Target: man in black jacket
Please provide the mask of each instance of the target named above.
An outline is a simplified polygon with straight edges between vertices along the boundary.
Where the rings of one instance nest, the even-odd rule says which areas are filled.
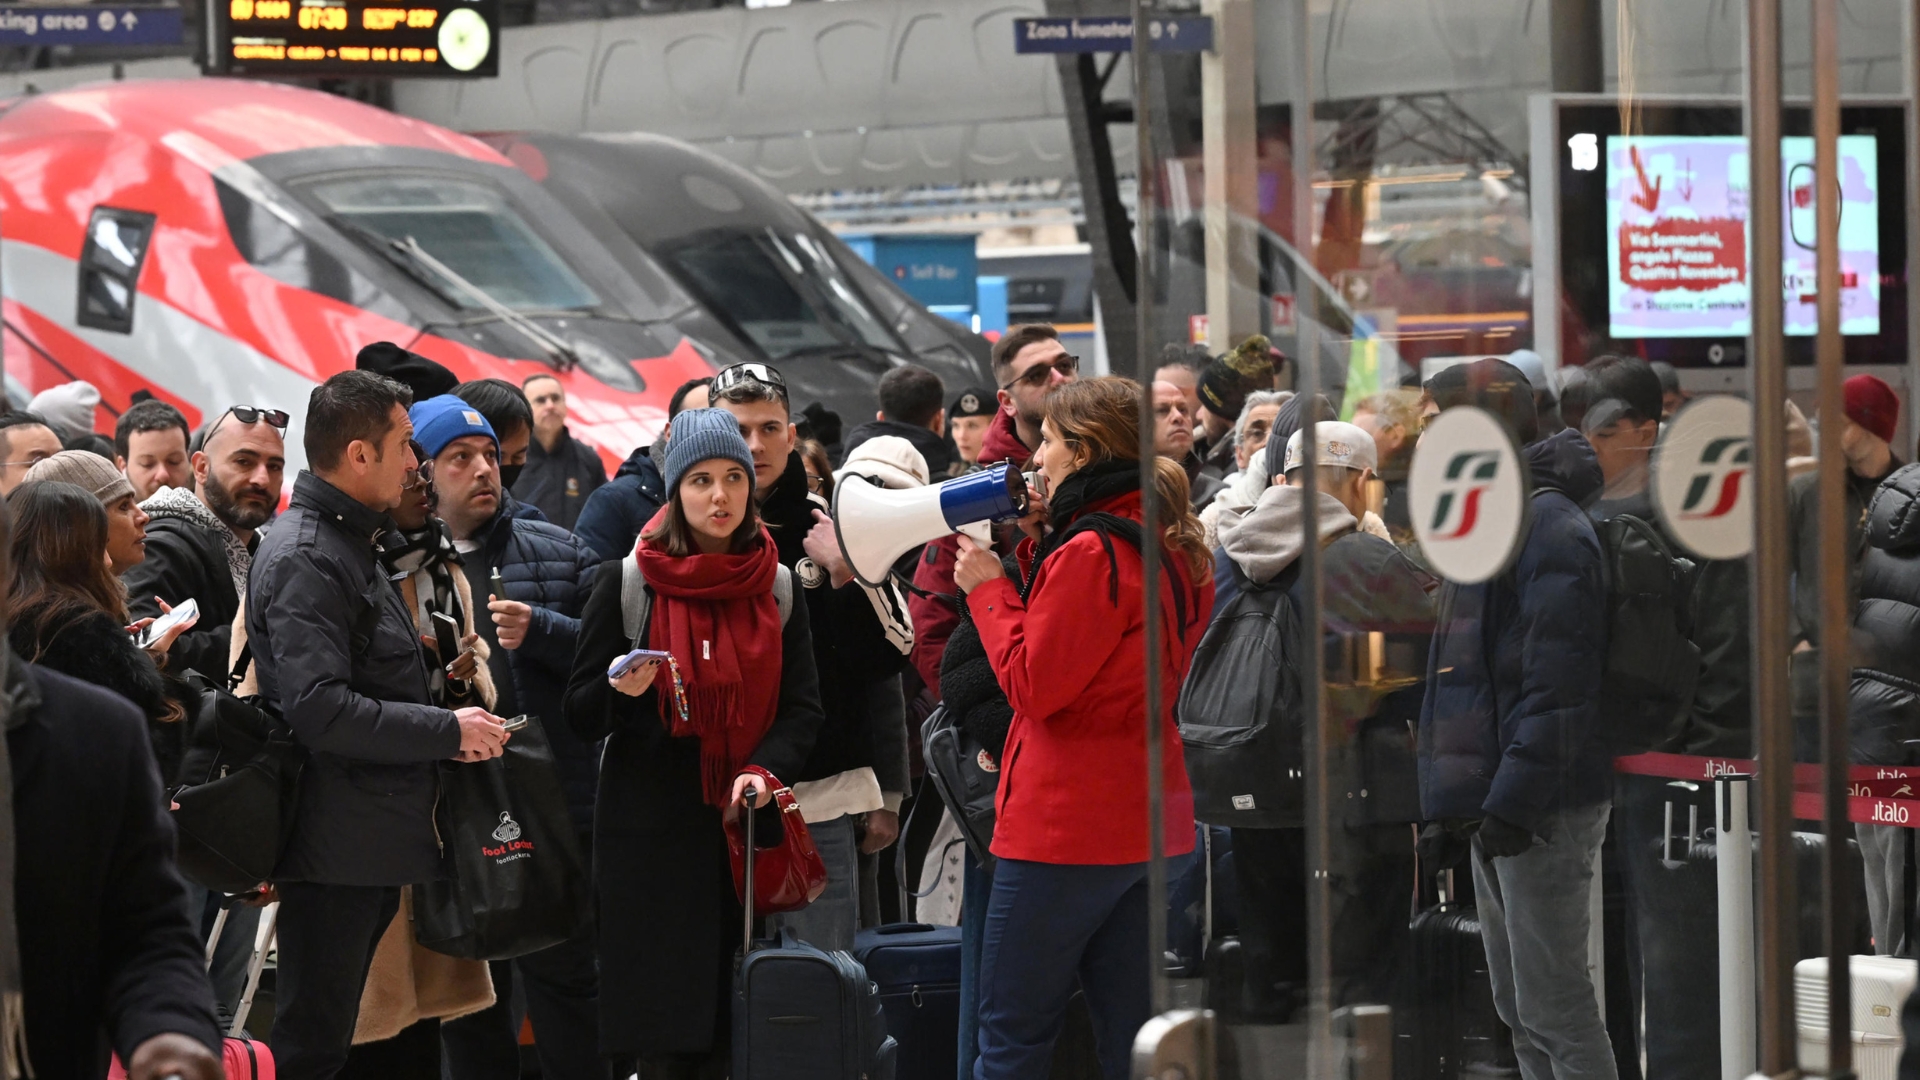
[[[880,380],[877,389],[880,406],[874,421],[859,425],[846,434],[843,449],[849,454],[862,443],[876,436],[893,435],[905,438],[925,458],[931,482],[937,483],[953,475],[954,456],[946,435],[946,412],[943,404],[945,389],[938,375],[920,365],[906,364],[888,371]]]
[[[894,589],[874,590],[855,582],[842,556],[824,501],[809,493],[782,375],[766,364],[743,364],[718,372],[711,385],[714,404],[733,413],[752,452],[759,509],[778,547],[781,563],[790,567],[805,590],[825,720],[801,775],[779,778],[791,785],[830,875],[826,893],[806,909],[774,919],[819,948],[850,949],[858,920],[858,849],[878,851],[897,839],[899,798],[883,795],[874,768],[874,710],[871,684],[897,677],[913,641],[904,603]]]
[[[171,670],[193,669],[215,680],[227,674],[233,623],[245,590],[258,530],[277,509],[283,485],[285,413],[248,407],[222,413],[214,422],[200,452],[193,454],[194,488],[162,487],[140,507],[148,514],[146,559],[126,572],[129,611],[135,619],[160,615],[159,600],[175,606],[191,598],[197,602],[200,616],[194,627],[177,639],[168,656]]]
[[[475,603],[488,605],[474,626],[490,649],[488,661],[500,715],[530,714],[539,718],[561,776],[583,851],[590,851],[598,747],[579,739],[561,717],[583,608],[599,559],[582,543],[554,523],[515,517],[512,497],[500,485],[497,441],[487,420],[458,397],[449,394],[419,403],[410,410],[417,440],[432,460],[439,515],[451,532]],[[559,1080],[588,1080],[604,1073],[598,1051],[597,988],[592,927],[585,928],[572,940],[492,966],[497,1003],[485,1011],[441,1025],[447,1062],[454,1076],[517,1075],[519,1057],[511,991],[518,976],[535,1029],[543,1076]],[[498,572],[507,595],[492,594],[490,579]]]
[[[1718,1075],[1720,1068],[1716,875],[1711,864],[1662,865],[1661,847],[1670,822],[1685,822],[1691,806],[1705,823],[1716,813],[1712,785],[1676,785],[1663,778],[1617,774],[1614,778],[1613,828],[1632,906],[1645,1013],[1663,1020],[1643,1027],[1648,1080]],[[1748,607],[1748,566],[1741,560],[1698,560],[1692,605],[1693,643],[1702,651],[1694,699],[1670,743],[1652,749],[1693,755],[1743,758],[1751,755]],[[1661,379],[1643,359],[1611,356],[1584,365],[1585,410],[1580,416],[1606,482],[1600,497],[1588,510],[1597,523],[1626,514],[1645,520],[1666,536],[1651,502],[1649,461],[1659,434],[1663,406]]]
[[[316,387],[309,401],[304,445],[311,469],[298,475],[290,508],[255,552],[245,621],[262,696],[277,708],[308,752],[291,838],[274,877],[281,898],[277,1006],[272,1042],[282,1078],[324,1080],[335,1075],[346,1060],[373,951],[399,905],[400,888],[440,874],[440,846],[433,818],[439,760],[476,761],[498,756],[508,736],[498,718],[477,707],[451,711],[432,706],[423,655],[411,615],[379,564],[375,552],[416,461],[410,448],[409,391],[388,378],[347,370]]]
[[[666,501],[662,464],[673,417],[686,410],[708,407],[708,378],[691,379],[679,387],[669,401],[668,422],[655,443],[636,447],[611,480],[588,497],[574,528],[575,534],[603,559],[615,559],[632,553],[641,530]]]
[[[553,523],[571,531],[591,493],[607,482],[607,473],[597,450],[573,437],[566,426],[567,408],[565,391],[558,378],[546,372],[526,377],[521,388],[533,411],[533,432],[525,468],[514,487],[514,497],[537,507]]]

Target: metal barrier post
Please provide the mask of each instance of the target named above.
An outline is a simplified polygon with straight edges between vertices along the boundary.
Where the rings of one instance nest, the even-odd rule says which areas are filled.
[[[1752,841],[1748,820],[1749,776],[1735,775],[1715,780],[1717,897],[1718,905],[1721,1080],[1743,1080],[1755,1071],[1755,1009]]]

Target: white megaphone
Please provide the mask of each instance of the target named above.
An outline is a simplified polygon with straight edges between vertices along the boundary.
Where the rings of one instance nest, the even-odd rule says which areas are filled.
[[[859,582],[876,588],[886,581],[896,561],[911,549],[976,522],[1008,520],[1027,513],[1027,487],[1022,473],[1004,462],[986,470],[951,479],[940,484],[899,490],[880,487],[855,474],[849,474],[835,486],[832,514],[842,551]]]

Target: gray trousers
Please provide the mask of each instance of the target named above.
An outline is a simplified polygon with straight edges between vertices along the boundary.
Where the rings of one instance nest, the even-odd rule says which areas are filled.
[[[777,934],[781,927],[791,929],[796,937],[824,951],[852,951],[859,920],[859,889],[860,871],[854,815],[845,815],[831,820],[807,825],[809,832],[827,870],[828,878],[826,889],[818,899],[800,911],[768,917],[768,934]]]
[[[1471,848],[1476,900],[1497,1012],[1511,1030],[1523,1080],[1617,1080],[1616,1067],[1588,964],[1591,880],[1611,807],[1605,804],[1559,811],[1541,820],[1533,849],[1517,856],[1488,859],[1476,837]]]
[[[1907,829],[1899,826],[1855,824],[1856,839],[1864,862],[1867,905],[1875,952],[1880,955],[1898,955],[1906,934],[1905,891]]]

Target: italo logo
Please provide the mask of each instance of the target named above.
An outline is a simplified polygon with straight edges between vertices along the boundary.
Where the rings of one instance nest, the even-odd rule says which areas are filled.
[[[1437,539],[1452,540],[1466,538],[1480,521],[1481,499],[1493,486],[1499,473],[1500,457],[1496,450],[1472,450],[1452,454],[1444,471],[1445,487],[1438,496],[1430,528]]]
[[[1751,439],[1738,436],[1723,436],[1707,440],[1698,464],[1699,469],[1690,480],[1678,516],[1684,519],[1707,519],[1723,517],[1732,511],[1738,503],[1743,481],[1749,471],[1751,460]]]

